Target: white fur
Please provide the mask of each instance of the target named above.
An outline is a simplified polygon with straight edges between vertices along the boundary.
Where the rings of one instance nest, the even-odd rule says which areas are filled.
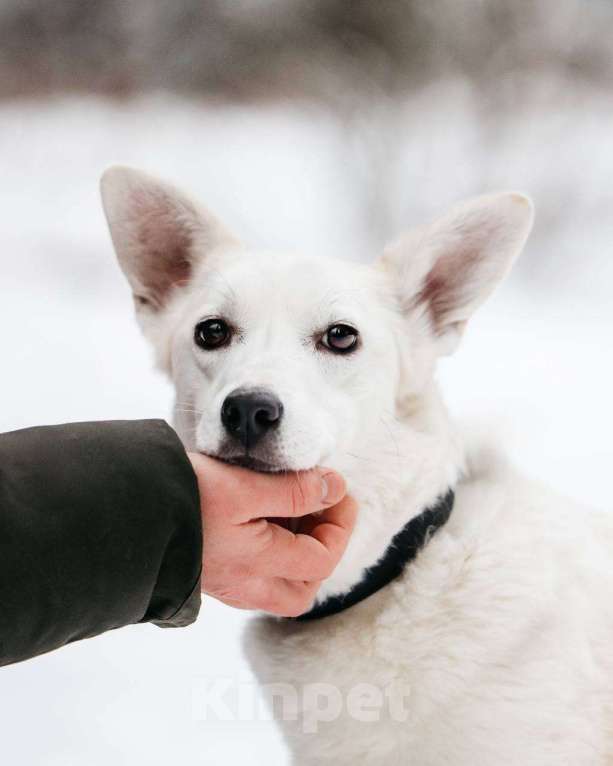
[[[320,589],[319,598],[347,591],[384,552],[396,531],[452,485],[457,493],[451,520],[430,541],[402,577],[366,601],[334,617],[308,623],[262,617],[253,621],[246,640],[247,653],[262,684],[290,684],[295,691],[326,683],[347,695],[359,682],[379,690],[408,685],[406,721],[380,709],[374,721],[359,720],[345,710],[311,734],[304,723],[318,715],[314,698],[300,694],[294,716],[280,722],[297,763],[449,765],[605,764],[613,762],[613,662],[608,648],[613,629],[613,526],[609,516],[581,509],[517,475],[488,449],[466,454],[440,399],[434,379],[437,358],[456,348],[467,320],[505,275],[528,235],[533,214],[526,198],[512,193],[479,198],[454,208],[448,215],[403,237],[374,266],[249,251],[221,229],[220,223],[169,187],[133,170],[113,169],[103,179],[103,198],[120,262],[136,293],[148,298],[136,304],[140,323],[155,347],[159,365],[171,376],[176,388],[175,424],[187,448],[218,455],[224,438],[219,415],[222,401],[232,389],[246,385],[271,387],[284,403],[285,415],[275,440],[266,446],[266,458],[280,468],[297,470],[324,463],[342,472],[360,507],[356,528],[342,562]],[[193,329],[198,320],[221,315],[238,328],[234,342],[222,351],[204,352],[193,344]],[[352,356],[336,356],[317,348],[316,338],[334,322],[348,322],[360,330],[361,346]],[[180,280],[164,282],[156,268],[155,242],[171,242],[188,267]],[[150,269],[156,294],[147,285]]]

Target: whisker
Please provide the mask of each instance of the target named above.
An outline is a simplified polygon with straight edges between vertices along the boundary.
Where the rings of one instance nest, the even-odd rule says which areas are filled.
[[[371,458],[345,451],[341,453],[355,459],[371,463],[376,462]]]
[[[195,414],[204,415],[204,412],[198,409],[190,408],[175,407],[173,408],[175,412],[181,412]]]
[[[398,442],[389,423],[386,422],[382,413],[379,419],[384,426],[387,430],[393,443],[395,447],[396,453],[396,458],[399,463],[401,458],[399,446]]]

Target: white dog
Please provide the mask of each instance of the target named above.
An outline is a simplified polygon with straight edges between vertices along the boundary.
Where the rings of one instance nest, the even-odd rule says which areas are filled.
[[[505,193],[474,199],[398,240],[372,265],[251,251],[229,235],[215,218],[168,185],[135,171],[114,167],[102,179],[103,200],[119,262],[133,289],[139,322],[177,391],[175,425],[187,448],[260,470],[297,470],[325,464],[342,472],[360,508],[356,529],[342,562],[323,584],[308,619],[256,618],[247,634],[247,651],[257,676],[282,708],[279,718],[296,763],[440,766],[593,766],[613,763],[613,522],[609,515],[583,510],[519,475],[486,448],[467,454],[444,409],[434,379],[437,359],[456,350],[467,320],[505,276],[529,235],[532,206],[521,194]]]

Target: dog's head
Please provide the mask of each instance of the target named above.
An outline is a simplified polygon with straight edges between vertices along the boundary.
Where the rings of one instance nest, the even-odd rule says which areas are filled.
[[[532,221],[532,206],[524,196],[510,193],[481,197],[455,207],[447,215],[404,236],[371,265],[252,251],[229,234],[217,219],[169,185],[127,168],[112,168],[102,177],[103,201],[119,262],[132,288],[139,322],[156,349],[158,364],[170,375],[177,391],[176,426],[188,448],[261,470],[309,469],[317,464],[343,465],[343,455],[365,456],[376,444],[391,440],[390,423],[429,387],[437,357],[454,351],[468,318],[505,275],[526,240]]]

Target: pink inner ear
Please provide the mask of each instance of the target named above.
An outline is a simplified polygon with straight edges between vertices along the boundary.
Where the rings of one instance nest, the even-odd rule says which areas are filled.
[[[181,284],[185,284],[190,277],[191,265],[185,254],[189,248],[189,239],[186,237],[183,244],[169,242],[165,247],[163,243],[159,243],[156,247],[147,250],[139,265],[139,277],[141,282],[146,285],[147,297],[156,305],[161,307],[167,300],[172,289]]]
[[[191,270],[190,252],[193,241],[192,231],[181,212],[164,194],[156,195],[136,193],[132,201],[134,208],[134,219],[137,223],[136,240],[136,248],[138,252],[135,265],[135,274],[139,282],[145,289],[145,294],[140,297],[157,307],[161,307],[167,300],[173,288],[188,281]]]
[[[449,317],[457,310],[463,308],[467,301],[467,295],[469,287],[480,260],[480,251],[476,248],[459,248],[451,255],[443,256],[438,259],[426,278],[423,286],[416,299],[418,304],[423,302],[427,303],[434,328],[437,332],[442,331]]]

